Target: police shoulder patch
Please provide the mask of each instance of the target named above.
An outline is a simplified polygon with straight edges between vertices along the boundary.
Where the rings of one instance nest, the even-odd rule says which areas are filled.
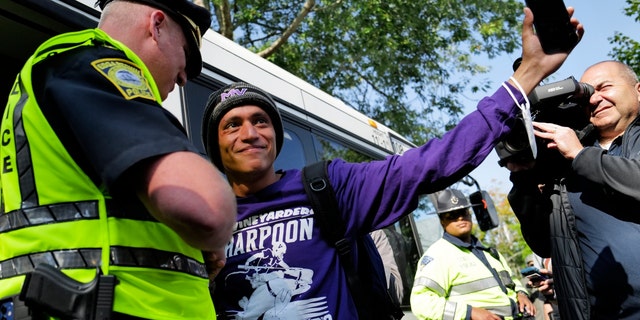
[[[420,266],[425,266],[430,263],[430,262],[434,260],[432,257],[428,256],[423,256],[421,260],[420,261]]]
[[[131,62],[123,59],[113,58],[105,58],[96,60],[91,63],[93,67],[113,84],[121,93],[125,99],[130,100],[136,98],[142,98],[155,101],[156,99],[147,81],[144,77],[140,68]]]

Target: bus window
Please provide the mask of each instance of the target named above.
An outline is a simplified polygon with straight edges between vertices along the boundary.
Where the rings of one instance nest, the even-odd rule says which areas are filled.
[[[373,160],[372,157],[361,153],[355,150],[337,142],[313,133],[315,150],[318,159],[323,160],[330,160],[338,158],[342,159],[348,162],[367,162]]]
[[[424,195],[420,197],[418,208],[413,212],[413,216],[416,226],[418,239],[421,246],[421,252],[425,252],[429,246],[442,237],[444,231],[441,225],[433,204],[428,195]]]
[[[301,140],[297,134],[289,129],[285,128],[284,133],[284,141],[282,149],[274,164],[275,170],[280,170],[297,169],[302,168],[306,164],[304,154],[305,154],[303,144]]]
[[[209,83],[199,79],[191,81],[188,81],[186,86],[182,89],[185,91],[185,108],[182,110],[185,118],[184,125],[193,144],[204,154],[204,147],[201,140],[201,132],[202,118],[205,106],[210,94],[221,87],[221,84],[217,83]]]
[[[406,217],[387,228],[383,229],[393,250],[396,265],[400,275],[400,282],[401,294],[399,294],[401,305],[410,305],[410,294],[413,284],[418,260],[420,257],[416,244],[409,217]]]

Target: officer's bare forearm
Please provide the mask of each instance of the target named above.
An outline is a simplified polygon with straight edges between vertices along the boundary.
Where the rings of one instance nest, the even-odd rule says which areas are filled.
[[[163,156],[155,160],[147,166],[147,174],[141,189],[140,197],[155,218],[166,224],[179,234],[184,240],[192,246],[205,251],[218,251],[229,241],[236,216],[236,207],[235,198],[227,182],[217,170],[205,159],[194,153],[188,152],[179,152]]]

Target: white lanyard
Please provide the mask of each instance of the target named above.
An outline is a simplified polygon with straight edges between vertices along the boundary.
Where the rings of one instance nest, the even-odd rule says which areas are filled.
[[[533,159],[536,159],[537,155],[537,145],[535,141],[534,129],[532,123],[530,108],[530,103],[526,94],[519,83],[515,78],[511,77],[509,78],[514,82],[518,89],[524,97],[525,103],[520,104],[506,83],[501,84],[507,91],[512,98],[516,105],[520,108],[526,131],[529,143],[532,153]]]

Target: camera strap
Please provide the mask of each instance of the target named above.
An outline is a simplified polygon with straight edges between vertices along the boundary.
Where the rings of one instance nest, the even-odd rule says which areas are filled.
[[[517,106],[520,108],[529,144],[532,154],[533,159],[536,159],[537,155],[537,145],[535,141],[534,128],[533,129],[532,118],[530,108],[530,102],[527,95],[519,83],[514,77],[510,77],[510,78],[516,86],[524,98],[525,102],[521,104],[520,103],[506,83],[501,84],[507,91]]]

